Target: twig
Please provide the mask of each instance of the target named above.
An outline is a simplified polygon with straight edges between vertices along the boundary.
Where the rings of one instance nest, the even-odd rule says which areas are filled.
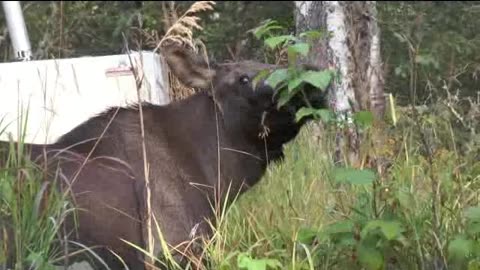
[[[132,61],[128,44],[127,40],[123,32],[122,35],[124,40],[128,57],[130,62],[132,72],[133,72],[135,80],[136,80],[137,96],[139,108],[140,123],[141,127],[142,148],[142,152],[144,164],[144,168],[145,186],[147,194],[146,202],[147,204],[147,239],[148,237],[147,249],[149,253],[152,265],[153,263],[154,265],[153,248],[154,244],[152,235],[151,206],[151,192],[149,178],[149,172],[145,141],[145,137],[143,115],[142,104],[140,95],[140,91],[143,79],[143,76],[139,79],[138,75]]]

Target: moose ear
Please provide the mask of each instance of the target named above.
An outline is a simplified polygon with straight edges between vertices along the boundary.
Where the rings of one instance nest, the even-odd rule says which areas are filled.
[[[203,58],[196,54],[192,51],[177,45],[170,45],[162,48],[163,54],[170,69],[175,76],[185,85],[189,87],[205,89],[210,88],[212,79],[215,75],[215,70],[210,69],[208,65]]]

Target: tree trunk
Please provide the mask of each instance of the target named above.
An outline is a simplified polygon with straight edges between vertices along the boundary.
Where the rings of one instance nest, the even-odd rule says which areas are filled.
[[[383,82],[380,45],[380,31],[376,19],[377,14],[375,2],[370,1],[368,2],[350,2],[344,4],[345,11],[347,20],[348,38],[349,47],[353,56],[353,65],[352,69],[354,77],[353,81],[356,98],[359,105],[359,110],[370,110],[376,118],[380,119],[384,116],[385,102],[383,87]]]
[[[326,31],[330,33],[313,45],[309,56],[301,61],[315,65],[322,69],[330,68],[336,70],[338,75],[329,89],[329,104],[340,121],[343,132],[337,131],[336,140],[335,163],[341,163],[345,159],[352,165],[359,164],[359,134],[353,123],[352,117],[354,113],[363,110],[368,110],[372,112],[377,120],[381,120],[384,114],[385,102],[383,91],[383,81],[380,50],[380,32],[376,20],[376,9],[375,2],[308,1],[295,1],[295,17],[297,33],[312,30]]]

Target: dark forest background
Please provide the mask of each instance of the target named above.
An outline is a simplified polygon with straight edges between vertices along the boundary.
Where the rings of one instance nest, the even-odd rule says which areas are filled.
[[[413,56],[409,54],[409,46],[413,46],[417,52],[413,59],[418,65],[418,85],[427,86],[417,90],[418,103],[425,105],[433,95],[442,95],[446,86],[450,89],[458,89],[461,96],[477,97],[478,93],[478,77],[480,70],[480,19],[480,2],[454,1],[437,2],[433,1],[414,2],[399,1],[395,2],[377,2],[379,16],[378,20],[381,30],[382,57],[384,62],[385,92],[394,94],[399,104],[406,104],[410,80],[408,70]],[[124,53],[124,43],[122,33],[128,38],[131,49],[153,50],[156,46],[155,39],[161,38],[175,19],[175,14],[179,16],[195,1],[151,1],[66,1],[23,1],[22,6],[35,59],[78,57],[88,55],[103,55]],[[265,56],[261,44],[249,31],[267,19],[278,20],[290,33],[295,33],[294,8],[294,1],[218,1],[215,6],[215,10],[201,13],[203,30],[195,32],[195,37],[200,38],[206,46],[212,60],[229,61],[251,58],[263,60]],[[3,11],[0,15],[0,56],[3,62],[14,61],[10,41],[8,37]]]

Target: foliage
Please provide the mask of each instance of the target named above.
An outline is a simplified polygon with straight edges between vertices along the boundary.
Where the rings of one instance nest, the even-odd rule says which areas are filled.
[[[386,92],[392,92],[401,106],[409,103],[410,80],[412,65],[410,58],[415,60],[419,86],[415,88],[416,104],[430,103],[434,95],[445,96],[444,86],[454,90],[461,87],[460,96],[476,97],[480,59],[475,49],[480,46],[480,37],[477,30],[480,26],[477,18],[480,11],[477,3],[464,1],[450,2],[378,2],[378,20],[381,30],[382,59],[385,63]],[[50,1],[41,3],[33,1],[26,1],[22,4],[35,59],[115,54],[124,52],[123,32],[134,49],[152,50],[158,45],[154,42],[164,36],[169,26],[165,21],[171,11],[165,8],[165,3],[142,1],[109,2],[97,1]],[[237,1],[219,1],[215,6],[215,12],[200,16],[205,25],[201,32],[195,33],[206,45],[210,56],[213,60],[240,59],[272,60],[278,57],[259,49],[265,45],[247,31],[268,19],[274,20],[284,29],[282,36],[294,36],[295,28],[293,13],[293,2],[283,1],[265,2]],[[5,61],[12,61],[11,43],[6,30],[4,14],[0,12],[0,27],[3,31],[0,47],[0,57]],[[178,14],[181,14],[189,8],[194,1],[173,1]]]
[[[23,144],[23,134],[17,139],[17,144],[6,142],[0,143],[0,269],[7,269],[5,265],[13,264],[14,269],[54,269],[54,265],[63,261],[61,246],[69,239],[59,237],[59,232],[63,229],[62,225],[68,215],[73,215],[74,208],[70,204],[65,194],[55,187],[59,180],[45,181],[43,171],[26,157],[26,150]],[[26,126],[22,123],[20,131],[26,130]],[[5,127],[1,126],[0,131]]]
[[[308,100],[302,90],[305,84],[310,84],[322,91],[326,91],[334,75],[331,70],[313,71],[308,71],[298,68],[297,61],[299,55],[304,56],[308,55],[311,45],[314,40],[310,39],[307,43],[300,38],[304,36],[315,37],[321,37],[322,33],[318,31],[310,31],[306,33],[302,33],[297,37],[290,35],[276,35],[274,34],[285,29],[274,20],[267,20],[251,31],[259,39],[264,39],[264,44],[271,50],[275,50],[286,51],[288,58],[288,67],[276,70],[271,73],[267,72],[261,72],[254,80],[254,84],[263,79],[272,87],[276,90],[276,95],[279,95],[277,108],[279,108],[289,103],[294,96],[299,95],[304,95],[304,100]],[[298,113],[296,119],[299,120],[308,115],[319,116],[323,116],[323,109],[313,108],[307,101],[308,108],[301,108]]]
[[[435,145],[434,163],[430,166],[424,151],[421,137],[411,123],[415,118],[411,113],[401,113],[395,128],[392,124],[385,128],[388,143],[384,149],[371,149],[385,157],[391,165],[384,174],[373,174],[368,170],[338,169],[332,163],[332,151],[333,131],[328,129],[318,143],[312,138],[314,127],[310,125],[303,129],[299,137],[285,148],[285,161],[269,167],[263,180],[235,202],[221,218],[213,240],[207,243],[206,258],[209,262],[210,269],[382,269],[389,267],[396,269],[430,269],[446,260],[450,269],[477,269],[479,264],[478,239],[480,217],[478,205],[480,168],[477,152],[473,149],[457,154],[458,148],[452,144],[452,136],[446,124],[457,119],[451,113],[449,119],[432,110],[425,111],[419,121],[421,126],[431,128],[437,136],[428,139],[431,145]],[[29,248],[23,258],[42,258],[37,261],[61,263],[59,250],[48,249],[54,242],[38,241],[40,232],[32,229],[41,227],[46,231],[58,228],[42,223],[42,216],[20,222],[22,228],[31,228],[27,244]],[[441,197],[439,215],[441,221],[437,229],[434,225],[433,201],[436,194],[431,190],[434,179],[441,181],[440,190]],[[42,189],[41,185],[31,186],[24,185],[23,194],[32,194],[32,202],[16,201],[26,209],[35,209],[33,199]],[[62,204],[52,204],[51,209],[59,209],[52,216],[61,217],[69,208],[56,208]],[[10,204],[1,204],[2,214],[11,213]],[[14,177],[18,169],[1,170]],[[2,188],[2,198],[10,201],[7,190]],[[28,217],[31,211],[19,211],[19,216]],[[35,249],[32,243],[45,243],[40,249]],[[441,249],[443,255],[434,252]],[[9,183],[2,177],[2,183]],[[453,130],[454,135],[461,130]]]
[[[456,2],[378,3],[380,25],[382,29],[382,56],[386,63],[386,88],[396,96],[390,109],[396,120],[388,119],[381,131],[386,143],[378,148],[371,147],[372,117],[368,112],[358,112],[353,118],[367,134],[361,148],[384,163],[383,170],[364,169],[371,160],[363,160],[361,168],[336,168],[332,163],[334,136],[332,125],[327,125],[320,138],[315,141],[313,126],[308,126],[285,150],[285,161],[269,167],[264,179],[236,202],[221,218],[213,240],[207,243],[206,258],[211,269],[437,269],[444,265],[452,269],[480,269],[480,246],[479,239],[480,209],[478,204],[480,172],[480,105],[475,93],[480,61],[475,49],[479,47],[478,3]],[[259,78],[268,78],[269,83],[276,87],[284,105],[298,93],[304,83],[312,84],[324,90],[335,76],[330,71],[308,72],[292,68],[298,56],[308,54],[311,40],[322,37],[321,30],[292,35],[291,3],[218,2],[215,14],[208,16],[201,36],[212,57],[218,59],[265,58],[269,61],[284,60],[291,65],[272,74],[262,73]],[[140,8],[129,2],[79,2],[63,2],[63,25],[60,19],[60,2],[51,2],[41,5],[28,1],[25,14],[36,58],[67,57],[89,54],[109,54],[122,52],[122,31],[132,41],[137,39],[135,27],[141,24],[145,33],[157,32],[160,37],[165,31],[161,3],[145,1]],[[5,260],[5,252],[13,248],[17,254],[16,261],[20,266],[35,265],[40,269],[50,269],[52,265],[61,263],[61,251],[54,248],[58,226],[71,209],[60,194],[51,193],[50,204],[44,215],[39,215],[37,197],[51,190],[41,184],[39,172],[26,163],[2,165],[0,179],[0,234],[7,225],[15,230],[18,241],[0,243],[0,269]],[[332,112],[309,107],[307,103],[297,114],[297,122],[310,115],[336,125]],[[142,33],[143,48],[152,49],[157,45],[149,42],[151,38]],[[191,1],[177,4],[180,11],[191,5]],[[3,40],[2,51],[9,49],[8,40]],[[263,20],[262,26],[246,32]],[[411,107],[396,107],[405,104],[416,105]],[[9,60],[8,53],[3,53],[3,59]]]
[[[267,268],[272,269],[276,269],[281,268],[281,264],[278,260],[272,259],[254,259],[244,253],[242,253],[238,255],[238,260],[237,264],[240,269],[255,270],[266,270]]]
[[[127,37],[132,49],[139,49],[152,50],[156,47],[155,41],[164,36],[169,26],[165,19],[172,16],[171,11],[164,2],[146,1],[48,1],[40,3],[35,1],[24,1],[22,5],[27,28],[35,59],[45,59],[73,57],[79,57],[87,55],[103,55],[124,53],[123,33]],[[286,27],[293,30],[293,15],[289,13],[293,7],[293,2],[277,1],[272,2],[226,1],[219,1],[215,6],[215,13],[200,15],[206,26],[201,33],[194,33],[207,45],[210,56],[214,59],[231,59],[250,58],[263,59],[263,54],[256,54],[259,44],[245,32],[267,18],[276,18]],[[3,31],[0,47],[0,55],[4,61],[12,61],[13,57],[10,40],[6,32],[6,23],[4,14],[0,12],[0,27]],[[177,14],[182,14],[196,1],[173,1]]]
[[[381,154],[391,164],[386,172],[378,175],[366,170],[339,169],[333,166],[330,150],[334,133],[328,130],[319,143],[314,143],[312,137],[313,125],[303,130],[299,138],[286,147],[286,161],[270,168],[262,182],[233,205],[219,229],[217,240],[210,246],[209,255],[216,265],[224,265],[226,269],[238,269],[234,262],[240,253],[247,252],[250,258],[263,259],[277,259],[285,269],[431,269],[445,263],[452,269],[466,269],[465,264],[473,267],[479,263],[477,234],[479,221],[478,199],[479,161],[475,152],[468,152],[463,155],[457,155],[446,138],[442,138],[443,125],[432,126],[440,136],[431,140],[440,147],[435,153],[434,164],[430,167],[426,156],[422,152],[422,140],[415,127],[409,123],[414,118],[409,114],[400,114],[397,128],[386,127],[388,142],[384,149],[373,149],[377,155]],[[441,201],[437,202],[440,221],[438,228],[434,226],[436,217],[432,208],[437,196],[431,189],[435,180],[440,181]],[[433,119],[439,122],[450,121],[455,118],[441,120],[435,113],[426,113],[430,117],[420,119],[422,126]]]
[[[250,34],[249,30],[257,26],[263,21],[269,19],[275,20],[280,25],[289,32],[294,32],[294,25],[293,10],[294,6],[292,1],[218,1],[214,13],[203,19],[205,23],[205,29],[198,35],[206,45],[211,58],[218,61],[231,60],[235,61],[245,59],[253,59],[263,61],[266,59],[271,60],[274,58],[266,54],[261,50],[262,44],[260,41]]]
[[[417,87],[416,94],[418,104],[431,101],[431,94],[444,95],[443,86],[448,84],[450,88],[462,87],[461,96],[475,96],[480,60],[476,50],[479,46],[478,22],[477,17],[479,12],[478,5],[473,2],[460,1],[454,2],[400,2],[378,2],[379,22],[382,34],[382,58],[385,62],[386,90],[395,94],[400,105],[407,105],[410,87],[409,82],[411,64],[408,55],[413,53],[418,72],[418,82],[426,87]],[[153,41],[163,36],[168,28],[164,19],[169,10],[165,10],[161,2],[113,2],[91,1],[59,2],[50,1],[42,3],[27,1],[22,3],[28,31],[36,59],[49,59],[55,57],[74,57],[88,55],[99,55],[123,53],[123,32],[131,44],[142,43],[131,47],[153,50],[156,46]],[[284,36],[294,34],[293,2],[278,1],[273,3],[241,1],[237,2],[221,1],[215,5],[215,12],[201,16],[205,24],[203,31],[195,34],[207,45],[208,52],[213,59],[229,59],[236,60],[249,58],[259,60],[275,58],[259,50],[263,43],[246,32],[270,17],[285,29]],[[4,61],[12,61],[11,44],[7,34],[4,15],[0,13],[0,28],[4,29],[0,46],[0,53]],[[177,12],[181,14],[189,8],[194,1],[175,2]]]
[[[461,96],[467,96],[474,97],[478,91],[478,73],[480,69],[480,56],[476,52],[480,44],[480,35],[478,31],[480,23],[477,19],[480,11],[476,2],[459,1],[451,2],[442,2],[428,1],[414,2],[398,1],[398,2],[378,2],[379,22],[382,33],[382,57],[385,63],[386,90],[395,94],[400,105],[410,104],[409,95],[409,90],[415,91],[415,105],[429,103],[435,100],[431,96],[445,97],[444,86],[450,89],[459,88]],[[417,76],[418,87],[413,88],[409,83],[412,75]]]

